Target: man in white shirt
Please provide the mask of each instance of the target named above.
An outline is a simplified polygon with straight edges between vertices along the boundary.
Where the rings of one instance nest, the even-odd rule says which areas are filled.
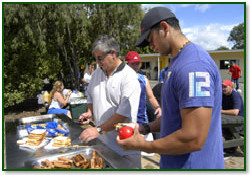
[[[79,119],[83,124],[88,124],[93,115],[97,126],[98,127],[91,127],[84,130],[80,135],[80,139],[86,142],[98,137],[104,144],[116,152],[121,155],[129,155],[128,158],[136,159],[138,163],[137,167],[141,168],[140,152],[136,151],[128,151],[124,152],[116,142],[117,132],[115,129],[114,125],[118,123],[128,122],[132,122],[136,123],[137,119],[137,114],[141,89],[135,71],[128,66],[122,61],[119,58],[120,47],[113,37],[105,35],[96,39],[92,48],[92,53],[96,60],[99,66],[92,76],[92,78],[87,90],[88,94],[88,111],[80,116]]]
[[[93,64],[89,64],[88,66],[88,70],[84,75],[84,76],[81,81],[82,81],[82,82],[84,85],[84,90],[87,90],[88,85],[91,79],[92,75],[94,71],[94,65]]]
[[[85,96],[88,96],[87,91],[88,84],[90,83],[94,70],[94,65],[93,64],[89,64],[88,67],[88,72],[85,73],[84,76],[81,81],[82,81],[82,82],[84,86],[83,85],[84,91]]]

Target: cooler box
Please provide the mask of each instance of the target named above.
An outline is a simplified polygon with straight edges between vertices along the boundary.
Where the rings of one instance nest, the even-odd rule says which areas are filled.
[[[86,99],[76,102],[72,102],[69,104],[72,117],[72,119],[78,119],[81,114],[87,111],[88,103],[87,105],[87,100]]]

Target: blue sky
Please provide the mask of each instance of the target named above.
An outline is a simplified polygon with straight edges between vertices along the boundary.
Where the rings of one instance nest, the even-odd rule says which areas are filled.
[[[190,40],[195,43],[199,44],[203,47],[208,50],[214,50],[221,46],[225,46],[231,48],[233,44],[227,40],[233,27],[245,21],[244,20],[244,4],[142,4],[142,8],[146,10],[153,7],[158,6],[164,6],[170,8],[175,14],[179,20],[183,32],[187,37]]]

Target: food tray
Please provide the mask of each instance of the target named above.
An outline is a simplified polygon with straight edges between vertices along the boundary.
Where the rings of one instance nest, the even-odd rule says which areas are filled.
[[[55,121],[55,122],[59,121],[63,121],[60,119],[58,117],[54,115],[49,114],[51,115],[38,116],[34,117],[31,117],[23,118],[19,121],[19,125],[17,127],[17,134],[19,138],[20,139],[24,137],[27,137],[28,135],[27,129],[26,126],[33,124],[39,124],[49,122]],[[64,126],[67,128],[69,128],[69,126],[67,122],[64,122],[63,120],[64,123]]]
[[[53,155],[47,155],[48,156],[40,157],[36,159],[34,159],[25,163],[25,167],[27,167],[28,169],[33,169],[35,166],[38,166],[39,167],[41,166],[41,162],[46,160],[46,159],[50,161],[53,161],[53,160],[58,160],[58,157],[64,156],[63,157],[68,158],[68,159],[71,159],[73,156],[75,156],[81,153],[86,158],[89,160],[92,156],[93,151],[96,151],[96,153],[98,157],[101,157],[103,159],[103,169],[113,169],[113,168],[107,160],[105,160],[105,158],[98,152],[99,151],[90,146],[86,146],[86,147],[80,149],[81,149],[76,151],[74,150],[74,151],[71,151],[66,153],[57,153],[57,154],[53,154]],[[77,167],[73,166],[72,169],[78,169]],[[79,170],[82,170],[82,169],[79,169]]]
[[[20,126],[21,124],[25,125],[38,123],[45,122],[53,121],[53,118],[57,118],[56,115],[50,114],[46,114],[48,115],[35,116],[22,118],[18,120]]]
[[[49,114],[50,115],[39,116],[23,118],[20,120],[19,121],[19,125],[18,125],[16,130],[17,132],[17,140],[28,139],[28,134],[29,136],[26,126],[34,124],[38,124],[47,122],[58,121],[63,121],[57,117],[57,116]],[[22,145],[21,144],[19,148],[25,148],[23,147],[30,148],[32,149],[29,151],[36,151],[36,149],[46,146],[50,141],[53,137],[46,135],[43,142],[41,143],[44,143],[37,146],[29,146],[26,144]],[[64,122],[64,126],[67,128],[69,128],[69,124]],[[70,137],[70,133],[69,132],[67,136]],[[55,148],[58,149],[60,148]]]

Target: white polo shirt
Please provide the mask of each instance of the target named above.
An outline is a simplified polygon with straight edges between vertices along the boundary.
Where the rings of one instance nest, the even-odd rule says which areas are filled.
[[[96,69],[92,76],[92,78],[88,87],[87,91],[89,95],[88,98],[88,103],[93,104],[93,113],[97,127],[108,121],[114,113],[124,116],[128,118],[128,122],[132,122],[136,123],[137,119],[137,115],[139,103],[140,93],[141,91],[139,83],[136,72],[128,66],[124,62],[107,78],[106,73],[100,68]],[[119,145],[117,144],[116,139],[118,132],[114,130],[103,134],[99,137],[105,145],[112,149],[121,155],[126,155],[139,153],[134,151],[129,151],[123,152]]]
[[[91,72],[87,72],[83,75],[85,76],[83,77],[86,82],[90,82],[90,81],[92,77],[93,76],[89,73]]]

